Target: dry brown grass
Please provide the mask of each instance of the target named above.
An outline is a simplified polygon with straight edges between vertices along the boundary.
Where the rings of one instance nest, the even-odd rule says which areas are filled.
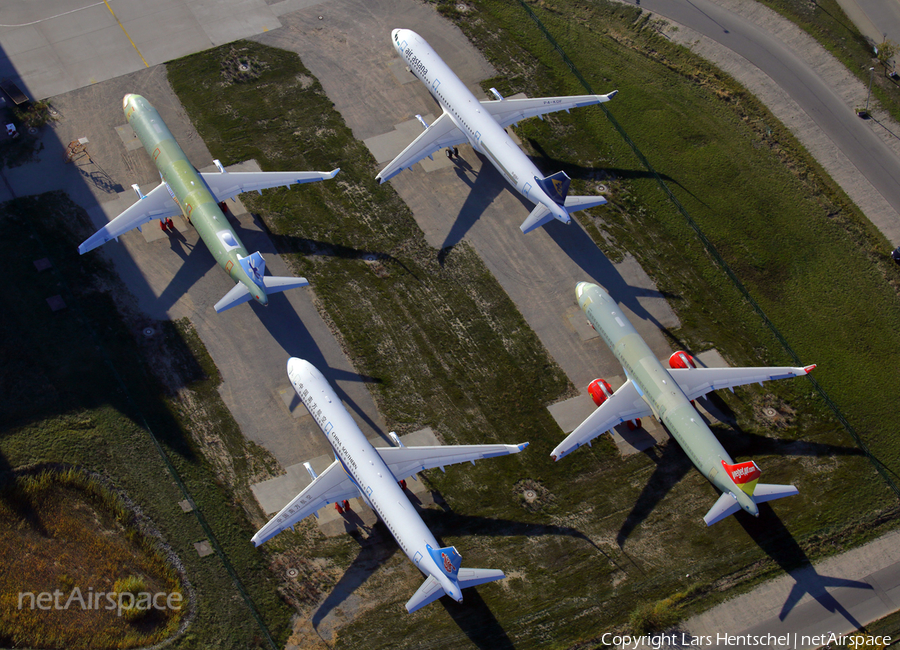
[[[96,478],[75,468],[15,476],[0,489],[0,586],[0,641],[16,647],[63,648],[127,648],[155,644],[174,634],[187,608],[178,576],[153,541],[136,528],[133,514],[117,496]],[[121,614],[101,592],[131,592],[138,583],[148,593],[180,594],[181,610],[152,610],[140,612],[127,608]],[[37,601],[37,594],[50,593],[60,608],[49,600]],[[35,593],[34,601],[30,597],[22,593]]]

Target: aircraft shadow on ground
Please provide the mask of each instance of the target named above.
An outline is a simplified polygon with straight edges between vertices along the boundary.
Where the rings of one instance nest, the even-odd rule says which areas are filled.
[[[263,326],[286,353],[285,361],[292,356],[307,360],[320,370],[333,387],[338,396],[367,425],[384,440],[388,440],[385,433],[346,392],[341,386],[341,382],[380,383],[380,379],[351,371],[330,367],[311,334],[283,292],[270,296],[269,306],[263,307],[252,301],[248,303]],[[156,301],[159,312],[165,312],[217,263],[203,242],[199,240],[192,246],[180,232],[168,232],[171,249],[182,258],[183,262]],[[272,242],[272,237],[264,226],[262,232],[245,228],[228,212],[229,220],[249,251],[259,251],[266,254],[280,254]],[[384,258],[388,256],[307,240],[281,237],[286,245],[295,246],[307,245],[322,254],[329,254],[329,247],[336,256],[363,258],[367,255]],[[146,227],[158,227],[156,221],[148,223]]]
[[[654,289],[635,287],[627,282],[613,264],[600,250],[574,218],[569,224],[563,224],[557,221],[550,222],[544,226],[545,231],[568,257],[581,268],[585,275],[584,280],[602,285],[614,300],[628,308],[637,318],[651,322],[660,330],[667,331],[666,327],[640,302],[639,298],[665,298],[671,301],[681,300],[680,296]]]
[[[325,358],[311,334],[284,293],[271,295],[268,307],[264,307],[253,301],[250,305],[260,322],[287,354],[286,361],[288,357],[296,357],[306,360],[316,367],[329,382],[340,400],[383,440],[388,441],[386,433],[347,393],[342,387],[342,382],[381,383],[379,378],[360,374],[353,371],[332,367]]]
[[[36,533],[42,538],[46,538],[49,534],[43,522],[36,511],[34,501],[21,490],[12,491],[11,486],[17,480],[14,470],[5,455],[0,454],[0,500],[6,503],[16,518],[24,522],[28,529]]]
[[[589,167],[573,164],[569,162],[555,158],[546,152],[539,142],[531,138],[527,138],[528,144],[537,154],[529,157],[536,166],[547,174],[551,174],[563,171],[572,179],[595,181],[622,179],[628,180],[638,178],[653,178],[657,175],[668,183],[672,183],[681,187],[679,183],[669,175],[657,172],[656,174],[644,169],[630,169],[603,167]]]
[[[617,534],[617,543],[622,548],[633,530],[648,517],[663,498],[694,466],[677,442],[671,440],[660,447],[651,447],[642,452],[656,464],[655,468]],[[774,438],[743,432],[731,426],[723,431],[721,427],[717,427],[716,433],[732,456],[755,455],[812,456],[862,455],[858,448],[788,439]],[[710,490],[710,508],[717,498],[715,490]],[[708,424],[708,419],[701,413]]]
[[[612,563],[621,568],[615,561],[581,531],[568,527],[520,522],[516,521],[455,514],[437,494],[435,501],[441,503],[441,509],[419,507],[423,504],[411,491],[404,491],[442,547],[441,533],[456,536],[478,535],[487,536],[511,536],[530,537],[548,535],[560,535],[584,541],[600,552]],[[369,537],[360,541],[360,552],[338,582],[313,615],[312,621],[314,629],[352,593],[366,581],[378,567],[392,557],[398,548],[396,542],[379,519],[371,530]],[[464,590],[464,601],[461,605],[443,596],[438,600],[469,639],[482,648],[513,648],[512,643],[489,608],[477,592],[480,586]]]
[[[765,503],[760,506],[760,513],[758,518],[753,517],[742,511],[736,514],[737,520],[751,538],[795,581],[779,613],[779,620],[784,620],[807,593],[829,612],[840,615],[857,630],[864,626],[842,605],[828,592],[827,588],[848,588],[874,590],[873,586],[866,582],[852,580],[819,574],[811,564],[807,556],[769,504]]]
[[[188,293],[191,287],[211,269],[217,265],[213,255],[199,238],[196,243],[191,245],[182,233],[169,231],[167,235],[171,250],[175,252],[182,260],[181,264],[164,289],[156,300],[158,313],[166,313],[183,296]],[[158,228],[158,222],[154,221],[147,223],[143,228]]]
[[[89,182],[99,189],[108,194],[116,194],[124,191],[124,187],[119,183],[115,182],[109,174],[97,162],[88,157],[87,162],[80,161],[76,165],[78,172]]]
[[[454,171],[461,182],[469,187],[469,191],[440,249],[437,262],[442,266],[454,247],[461,241],[501,192],[505,191],[507,187],[505,180],[487,159],[477,152],[472,152],[481,160],[481,168],[477,171],[465,160],[460,157],[453,158]]]
[[[362,538],[358,533],[349,533],[360,542],[360,551],[351,564],[313,614],[311,619],[313,628],[317,629],[324,619],[360,587],[380,566],[391,558],[398,549],[396,542],[391,536],[385,526],[379,520],[372,528],[368,537]]]
[[[590,238],[574,218],[569,224],[563,224],[555,220],[545,225],[544,229],[565,254],[585,272],[585,280],[591,280],[605,287],[612,297],[626,306],[639,318],[650,321],[660,329],[667,329],[640,303],[639,298],[655,298],[664,297],[670,300],[680,300],[680,296],[652,289],[637,288],[628,284],[614,266]],[[507,184],[497,170],[482,156],[476,153],[482,161],[481,168],[474,180],[470,180],[467,173],[473,169],[465,160],[457,159],[456,173],[471,189],[441,248],[437,261],[442,264],[453,248],[463,237],[500,193],[508,189]],[[530,212],[534,206],[515,191],[509,189],[513,196]]]

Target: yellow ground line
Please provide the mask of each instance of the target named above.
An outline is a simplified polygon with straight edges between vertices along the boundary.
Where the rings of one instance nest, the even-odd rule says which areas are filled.
[[[123,32],[126,36],[133,47],[140,57],[146,67],[149,67],[149,65],[140,52],[138,48],[126,30],[124,26],[115,14],[108,1],[109,0],[103,0],[113,17],[119,25]]]

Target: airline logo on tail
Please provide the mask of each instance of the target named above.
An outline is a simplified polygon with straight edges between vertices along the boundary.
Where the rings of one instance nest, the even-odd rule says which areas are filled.
[[[723,459],[722,464],[726,471],[731,477],[735,484],[743,490],[747,494],[752,496],[757,485],[761,472],[759,468],[754,461],[749,461],[733,465],[728,464]]]
[[[564,205],[571,181],[569,177],[561,171],[545,178],[539,178],[535,177],[535,181],[553,201],[559,205]]]
[[[434,560],[447,576],[456,578],[461,564],[461,557],[454,546],[434,549],[428,544],[427,549]]]

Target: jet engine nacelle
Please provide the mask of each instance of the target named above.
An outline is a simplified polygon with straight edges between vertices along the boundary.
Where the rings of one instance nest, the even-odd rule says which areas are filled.
[[[597,407],[601,406],[613,393],[609,383],[599,377],[591,382],[588,387],[588,391]]]
[[[669,366],[674,369],[677,368],[685,369],[696,368],[696,364],[693,357],[682,351],[675,351],[670,357],[668,361]]]

